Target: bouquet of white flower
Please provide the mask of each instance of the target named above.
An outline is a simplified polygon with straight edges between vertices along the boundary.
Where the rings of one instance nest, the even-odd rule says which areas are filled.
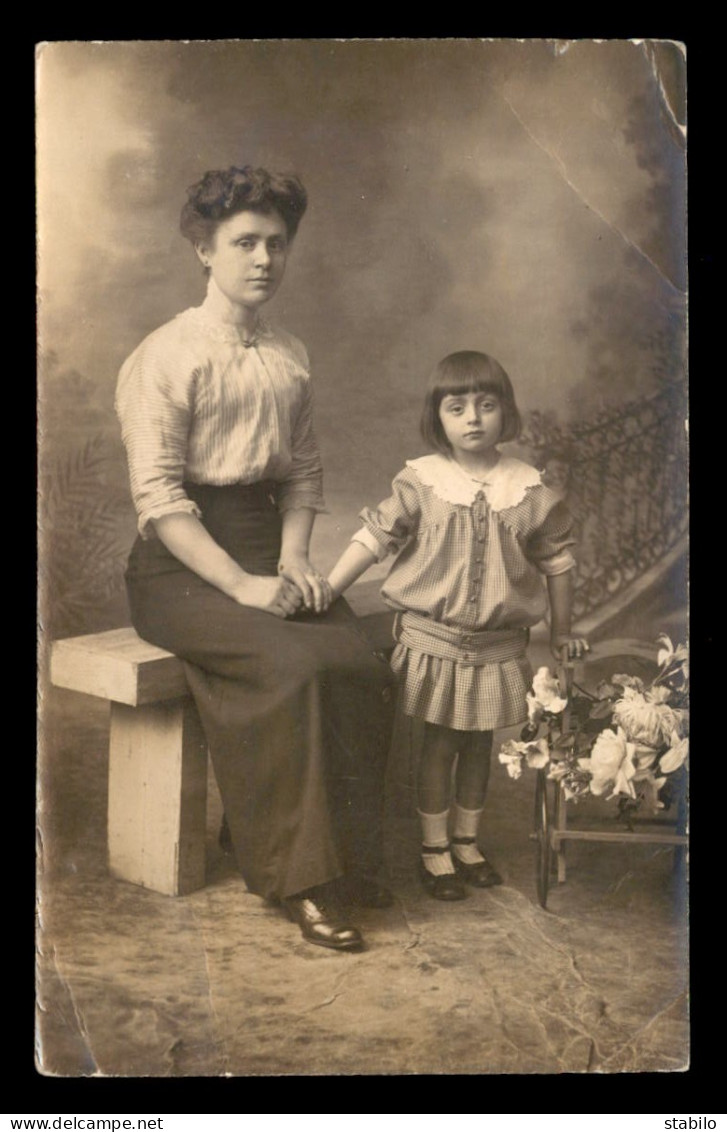
[[[600,682],[592,693],[574,682],[570,690],[544,667],[538,670],[528,697],[528,722],[522,730],[521,741],[510,740],[502,745],[498,758],[512,778],[519,778],[524,766],[546,771],[548,779],[560,782],[566,799],[575,799],[588,794],[617,799],[619,814],[627,823],[638,808],[651,812],[668,807],[686,787],[689,717],[689,673],[687,648],[681,644],[675,647],[664,633],[658,637],[657,673],[648,684],[641,677],[620,673]]]

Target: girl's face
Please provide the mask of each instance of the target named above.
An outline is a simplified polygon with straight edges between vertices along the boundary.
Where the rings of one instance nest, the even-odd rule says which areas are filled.
[[[268,214],[243,210],[219,224],[210,243],[195,246],[199,257],[210,269],[212,277],[219,288],[229,301],[235,305],[256,310],[274,295],[282,280],[285,271],[288,249],[287,229],[283,219],[276,210]]]
[[[442,400],[439,410],[439,418],[446,437],[456,457],[458,453],[475,455],[487,452],[497,444],[503,429],[503,413],[500,398],[493,392],[469,392],[464,394],[446,395]]]

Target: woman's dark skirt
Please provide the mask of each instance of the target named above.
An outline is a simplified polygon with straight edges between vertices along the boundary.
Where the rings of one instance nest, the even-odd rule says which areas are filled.
[[[181,564],[158,539],[135,541],[126,576],[133,625],[142,637],[182,658],[208,743],[240,870],[250,891],[270,899],[281,899],[354,870],[374,875],[381,865],[384,774],[394,707],[394,679],[384,659],[376,653],[346,602],[339,598],[324,616],[303,612],[286,621],[259,610],[241,606]],[[187,494],[200,505],[204,525],[215,540],[250,574],[276,575],[282,526],[274,496],[274,483],[219,488],[186,484]]]

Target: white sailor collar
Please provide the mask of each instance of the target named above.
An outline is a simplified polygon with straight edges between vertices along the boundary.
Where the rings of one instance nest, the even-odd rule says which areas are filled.
[[[436,453],[408,461],[406,466],[412,469],[421,483],[431,488],[437,497],[448,503],[471,506],[481,490],[491,509],[498,512],[518,505],[524,498],[528,489],[540,485],[542,481],[540,471],[514,457],[501,456],[498,462],[483,479],[474,479],[454,460],[441,454]]]

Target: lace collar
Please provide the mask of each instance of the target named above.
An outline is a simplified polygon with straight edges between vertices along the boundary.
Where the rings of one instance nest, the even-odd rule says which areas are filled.
[[[440,454],[432,454],[406,462],[422,483],[431,488],[438,497],[448,503],[471,506],[479,491],[483,492],[490,508],[498,512],[518,505],[524,498],[527,490],[542,483],[541,474],[537,469],[513,457],[501,456],[499,462],[487,475],[487,480],[475,480],[453,460]]]
[[[253,337],[246,341],[242,336],[239,328],[233,324],[224,322],[212,314],[204,305],[187,309],[179,317],[189,318],[197,324],[208,335],[216,340],[237,345],[242,345],[247,348],[257,345],[260,340],[273,337],[273,330],[264,318],[259,317]]]

